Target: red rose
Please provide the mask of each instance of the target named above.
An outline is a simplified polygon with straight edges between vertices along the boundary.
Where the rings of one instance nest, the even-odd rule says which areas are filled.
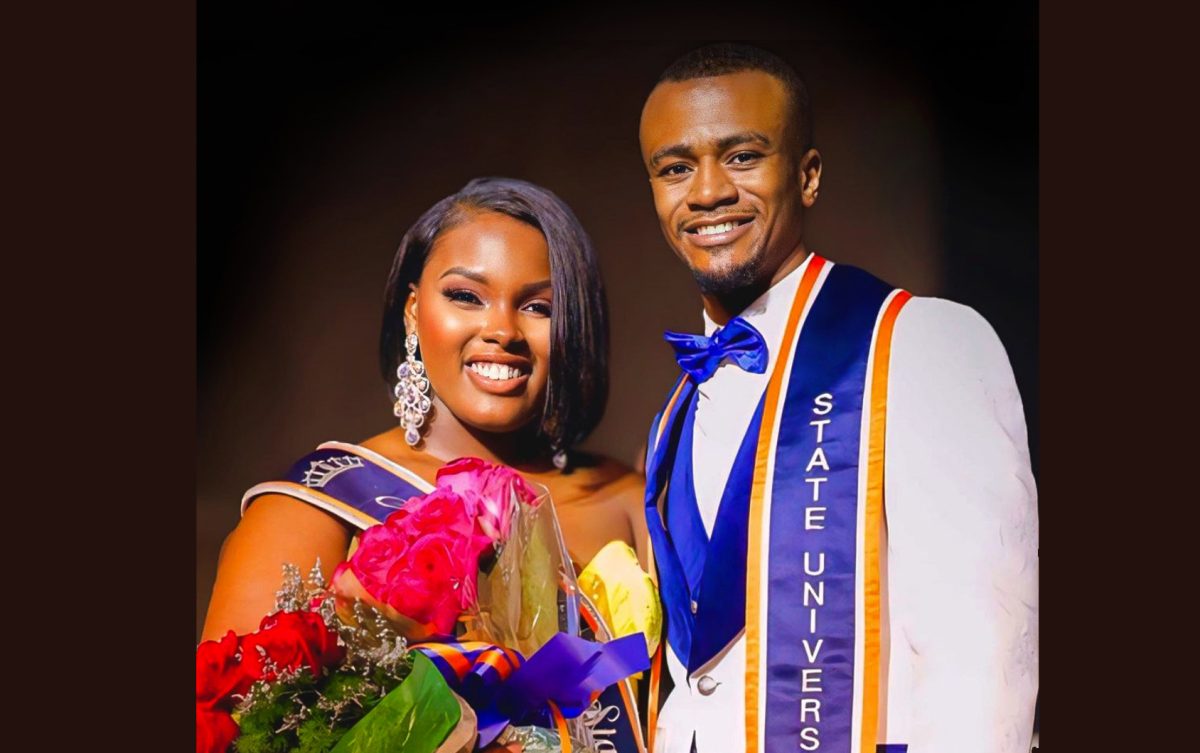
[[[196,658],[196,704],[205,708],[228,707],[232,705],[230,697],[234,694],[244,694],[253,682],[253,678],[246,676],[238,654],[239,646],[238,636],[231,630],[221,639],[204,641],[197,647]]]
[[[207,709],[197,703],[196,734],[196,753],[226,753],[239,732],[238,726],[227,711]]]
[[[273,681],[277,675],[266,667],[262,653],[280,670],[294,671],[303,666],[309,667],[315,675],[320,675],[323,668],[336,665],[344,656],[344,649],[338,645],[336,632],[327,627],[319,614],[307,611],[278,612],[264,618],[258,631],[243,637],[241,643],[245,673],[254,679]]]

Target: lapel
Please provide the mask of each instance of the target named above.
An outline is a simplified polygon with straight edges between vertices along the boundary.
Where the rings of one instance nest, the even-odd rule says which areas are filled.
[[[648,530],[653,548],[663,602],[668,642],[677,655],[687,658],[690,645],[691,626],[694,619],[689,607],[690,597],[683,566],[667,531],[660,503],[666,489],[681,431],[684,408],[691,405],[696,385],[683,374],[678,381],[666,406],[656,419],[652,427],[648,450],[645,508]]]

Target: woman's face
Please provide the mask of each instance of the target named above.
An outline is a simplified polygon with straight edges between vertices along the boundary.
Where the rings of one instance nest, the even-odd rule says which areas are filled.
[[[406,305],[406,327],[419,335],[420,351],[435,395],[459,421],[476,429],[498,433],[515,431],[540,417],[547,389],[551,333],[551,277],[547,242],[539,230],[506,215],[483,211],[440,235],[433,245],[420,278]]]

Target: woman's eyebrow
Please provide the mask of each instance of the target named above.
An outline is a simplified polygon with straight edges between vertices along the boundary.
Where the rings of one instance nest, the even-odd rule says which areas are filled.
[[[453,274],[456,274],[465,277],[481,284],[488,284],[487,276],[478,271],[459,266],[455,266],[448,269],[438,278],[441,279]]]
[[[549,278],[541,281],[529,283],[520,287],[517,298],[523,298],[552,286],[552,282]]]
[[[438,278],[441,279],[454,274],[462,276],[483,285],[489,285],[488,277],[479,271],[464,267],[456,266],[448,269]],[[552,286],[552,279],[546,279],[522,285],[518,290],[517,298],[522,298]]]

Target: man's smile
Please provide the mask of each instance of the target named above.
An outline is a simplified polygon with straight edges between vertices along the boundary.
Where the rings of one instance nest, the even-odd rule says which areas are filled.
[[[747,215],[738,216],[728,216],[714,220],[705,220],[692,223],[684,227],[684,235],[691,244],[705,248],[729,244],[748,232],[754,220],[753,216]]]

